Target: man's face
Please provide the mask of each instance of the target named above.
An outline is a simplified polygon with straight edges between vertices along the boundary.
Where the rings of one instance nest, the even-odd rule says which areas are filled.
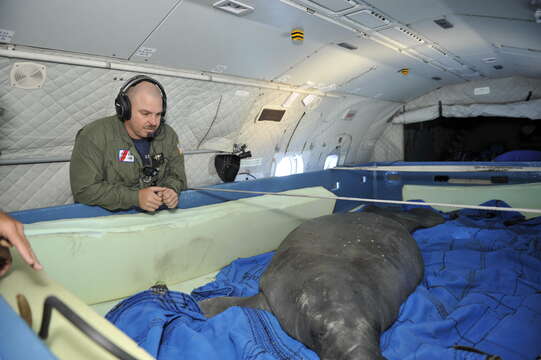
[[[137,139],[148,138],[156,131],[160,124],[162,112],[162,101],[161,97],[151,95],[144,92],[137,93],[130,101],[131,103],[131,119],[125,121],[124,123],[129,136],[133,139]]]

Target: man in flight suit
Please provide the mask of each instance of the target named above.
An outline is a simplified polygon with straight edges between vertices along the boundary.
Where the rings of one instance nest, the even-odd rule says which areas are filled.
[[[183,155],[178,145],[178,136],[172,128],[164,123],[167,103],[165,90],[157,81],[144,75],[139,75],[128,80],[121,89],[115,101],[116,115],[97,120],[83,127],[77,134],[70,164],[70,180],[74,201],[90,205],[98,205],[110,210],[126,209],[137,207],[147,211],[156,211],[162,204],[170,208],[176,208],[179,200],[179,192],[187,187]]]

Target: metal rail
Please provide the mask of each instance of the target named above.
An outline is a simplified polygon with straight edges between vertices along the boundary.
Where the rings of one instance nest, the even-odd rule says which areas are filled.
[[[507,208],[488,206],[444,203],[434,202],[420,202],[408,201],[390,200],[374,199],[350,197],[336,196],[304,195],[306,194],[291,194],[275,192],[254,191],[246,190],[239,190],[216,188],[196,187],[192,187],[187,190],[192,190],[218,192],[222,192],[239,193],[259,195],[267,195],[291,197],[308,198],[318,199],[341,200],[363,202],[397,204],[417,205],[424,206],[442,206],[456,208],[461,208],[510,212],[525,212],[541,214],[541,209],[515,208]]]

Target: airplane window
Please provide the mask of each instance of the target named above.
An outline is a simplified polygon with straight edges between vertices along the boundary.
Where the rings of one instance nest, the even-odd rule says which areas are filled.
[[[304,171],[304,165],[303,161],[302,156],[296,155],[294,156],[286,156],[280,160],[277,164],[275,169],[274,176],[287,176],[287,175],[303,173]]]
[[[336,167],[338,162],[338,158],[339,158],[337,154],[331,154],[326,157],[324,166],[324,170],[327,169]]]

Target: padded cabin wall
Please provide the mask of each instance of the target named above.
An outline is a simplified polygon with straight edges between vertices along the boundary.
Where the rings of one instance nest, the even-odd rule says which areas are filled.
[[[347,158],[348,162],[365,161],[367,157],[357,157],[357,147],[373,120],[380,118],[379,112],[397,104],[354,96],[320,99],[306,108],[301,102],[303,94],[289,107],[283,120],[279,123],[257,122],[256,117],[263,106],[280,106],[291,93],[285,91],[164,76],[153,76],[163,84],[168,96],[167,123],[175,129],[184,150],[232,150],[232,143],[247,143],[255,158],[261,158],[261,164],[248,170],[259,178],[271,176],[272,161],[283,155],[290,139],[289,151],[301,152],[305,139],[316,139],[313,151],[307,152],[305,161],[311,165],[304,170],[322,170],[326,152],[336,141],[338,134],[347,133],[352,135],[353,142]],[[39,61],[47,67],[47,79],[42,88],[29,90],[11,87],[8,76],[16,59],[0,58],[0,160],[22,162],[34,159],[48,159],[48,163],[5,165],[0,166],[0,209],[11,211],[73,203],[69,182],[69,159],[76,133],[83,126],[98,118],[114,114],[113,100],[122,84],[134,74],[122,71]],[[214,154],[186,154],[186,168],[189,186],[215,184],[220,182],[214,167]],[[351,121],[339,120],[343,113],[356,106],[357,114]],[[298,120],[305,111],[305,116],[295,131]]]
[[[57,159],[69,159],[76,133],[83,126],[98,118],[114,114],[114,99],[120,87],[133,73],[71,65],[39,62],[47,67],[48,77],[41,89],[27,90],[10,87],[9,73],[16,60],[0,57],[0,109],[0,152],[0,160]],[[231,144],[236,141],[241,126],[246,119],[253,102],[260,96],[259,88],[161,76],[153,76],[165,87],[168,97],[168,108],[167,123],[173,127],[179,136],[181,146],[186,150],[194,150],[209,131],[199,149],[204,149],[204,142],[214,138],[228,139]],[[10,211],[72,203],[72,199],[69,184],[69,162],[0,166],[0,207],[5,211]],[[189,185],[204,185],[220,182],[213,165],[214,154],[195,154],[186,156],[186,168]],[[216,115],[216,119],[210,131],[208,130]]]
[[[541,79],[518,77],[509,77],[507,78],[482,80],[467,82],[461,84],[446,86],[430,92],[409,102],[405,106],[405,111],[409,111],[433,105],[437,105],[440,100],[444,104],[479,104],[486,103],[494,104],[525,101],[528,97],[530,90],[532,93],[529,99],[537,99],[541,98]],[[474,95],[475,88],[490,87],[490,94]]]
[[[274,159],[276,163],[284,156],[300,155],[303,159],[304,171],[311,171],[323,169],[326,157],[331,154],[340,154],[340,163],[356,163],[368,160],[376,139],[384,129],[383,125],[402,104],[388,101],[352,96],[347,96],[340,98],[324,98],[307,107],[302,108],[293,115],[287,130],[283,134],[275,148],[280,150],[276,152]],[[362,147],[369,149],[366,153],[358,150]],[[351,117],[345,116],[352,112],[356,114]],[[300,119],[305,110],[306,114]]]
[[[511,77],[499,79],[490,79],[468,82],[456,85],[451,85],[437,89],[405,104],[403,111],[410,111],[436,105],[441,101],[444,104],[450,105],[459,104],[463,105],[474,104],[500,104],[516,102],[522,102],[529,98],[531,100],[541,98],[541,79],[518,77]],[[390,123],[386,127],[380,138],[376,142],[370,157],[370,161],[397,161],[404,160],[404,150],[403,125]],[[488,88],[490,92],[488,94],[476,95],[475,88]]]

